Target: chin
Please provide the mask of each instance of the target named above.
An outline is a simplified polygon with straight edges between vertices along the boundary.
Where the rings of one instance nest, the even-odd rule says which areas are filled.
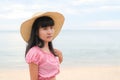
[[[45,41],[50,42],[53,40],[51,39]]]

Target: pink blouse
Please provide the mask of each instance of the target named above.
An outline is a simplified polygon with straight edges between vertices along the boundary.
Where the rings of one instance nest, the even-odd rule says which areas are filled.
[[[59,73],[59,61],[58,57],[56,57],[51,53],[47,53],[41,50],[38,46],[35,46],[31,48],[28,52],[26,56],[26,61],[28,64],[32,62],[38,65],[39,67],[39,73],[38,74],[39,80],[49,80],[54,77]]]

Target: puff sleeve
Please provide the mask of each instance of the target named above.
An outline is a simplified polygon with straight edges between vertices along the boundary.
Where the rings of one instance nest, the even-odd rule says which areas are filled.
[[[40,56],[39,52],[36,47],[34,47],[30,49],[27,54],[25,59],[28,64],[33,62],[33,63],[38,65],[39,64],[41,59]]]

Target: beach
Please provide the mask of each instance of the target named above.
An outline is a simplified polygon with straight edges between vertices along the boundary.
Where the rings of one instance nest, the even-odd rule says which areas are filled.
[[[61,67],[61,71],[60,74],[58,74],[56,78],[58,78],[55,80],[120,80],[120,66],[105,66],[107,67],[100,66],[102,67],[98,66],[94,66],[88,67],[88,66],[86,67]],[[27,69],[10,69],[6,70],[0,70],[0,79],[3,80],[30,80],[29,75],[29,70]]]
[[[77,67],[67,68],[63,68],[62,71],[58,77],[58,80],[120,80],[120,67],[97,67],[93,66],[95,67]]]
[[[113,31],[105,30],[101,30],[97,31],[95,30],[71,31],[67,30],[69,31],[63,31],[54,41],[54,47],[62,51],[63,53],[63,57],[64,59],[62,64],[61,65],[61,71],[59,75],[57,75],[56,80],[120,80],[120,36],[119,38],[120,31],[112,30]],[[22,39],[18,31],[2,31],[4,32],[0,32],[1,33],[0,36],[5,36],[0,38],[0,62],[0,80],[30,80],[29,75],[29,69],[27,64],[25,61],[25,55],[24,55],[26,44]]]

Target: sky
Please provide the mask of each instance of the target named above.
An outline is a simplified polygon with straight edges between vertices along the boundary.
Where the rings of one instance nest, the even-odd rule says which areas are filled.
[[[65,21],[63,27],[64,30],[85,30],[83,29],[91,30],[95,29],[96,30],[104,30],[102,29],[107,30],[105,29],[109,30],[113,29],[117,30],[119,29],[120,31],[120,0],[1,0],[0,5],[0,31],[5,30],[19,30],[20,28],[21,23],[30,18],[34,13],[39,12],[51,11],[58,12],[62,13],[65,17]]]

